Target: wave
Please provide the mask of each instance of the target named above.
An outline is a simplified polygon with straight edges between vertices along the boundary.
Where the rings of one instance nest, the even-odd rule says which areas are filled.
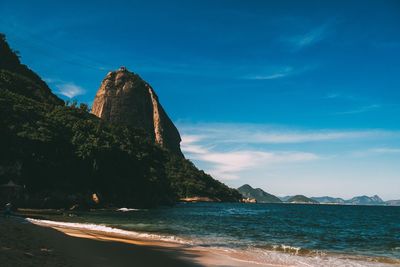
[[[94,231],[109,234],[118,235],[126,238],[168,242],[186,245],[190,247],[229,257],[230,258],[242,262],[267,266],[283,266],[316,267],[322,266],[331,267],[387,267],[400,266],[400,259],[387,258],[381,257],[373,257],[331,253],[315,250],[313,250],[281,244],[260,246],[234,247],[215,246],[216,244],[209,246],[211,240],[204,240],[200,241],[198,238],[188,239],[171,235],[158,234],[138,232],[125,230],[101,224],[81,223],[64,222],[27,218],[26,220],[37,225],[82,230]]]
[[[122,207],[124,208],[120,208],[115,211],[125,212],[136,211],[141,211],[138,209],[130,208]]]
[[[82,223],[60,222],[58,221],[42,220],[30,218],[26,218],[27,221],[37,225],[64,228],[80,230],[86,230],[99,232],[107,234],[114,234],[128,238],[137,239],[142,239],[160,241],[170,242],[182,244],[192,244],[192,242],[172,235],[166,235],[147,233],[138,232],[125,230],[105,225],[100,224]]]
[[[350,255],[325,253],[307,250],[305,249],[283,245],[277,245],[275,250],[253,247],[245,249],[235,249],[219,248],[221,253],[239,261],[262,265],[307,267],[318,267],[322,266],[327,267],[388,267],[400,266],[400,260],[394,259],[375,257],[370,257]]]

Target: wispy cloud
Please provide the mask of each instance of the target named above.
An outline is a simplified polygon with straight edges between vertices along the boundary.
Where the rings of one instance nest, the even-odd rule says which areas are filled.
[[[73,98],[79,95],[82,95],[86,93],[86,91],[81,87],[73,83],[60,83],[62,84],[57,84],[56,86],[58,90],[58,93],[65,96],[69,98]]]
[[[247,150],[221,151],[217,151],[204,144],[205,136],[183,135],[182,138],[182,151],[191,159],[201,161],[211,165],[208,171],[213,175],[221,179],[230,180],[240,178],[240,172],[252,168],[259,166],[265,167],[283,163],[308,161],[318,159],[319,157],[312,153],[292,151],[276,152],[267,151]]]
[[[244,76],[243,79],[256,80],[272,80],[284,78],[289,76],[293,76],[298,75],[311,70],[318,68],[318,66],[316,65],[308,65],[296,68],[291,66],[279,67],[270,67],[266,70],[260,69],[262,70],[258,70],[258,73]]]
[[[292,144],[318,142],[337,141],[354,140],[390,137],[395,136],[400,136],[400,132],[375,129],[367,130],[341,130],[328,129],[306,130],[288,128],[270,125],[248,124],[208,123],[204,124],[200,123],[196,124],[178,124],[179,129],[185,133],[195,135],[199,138],[203,139],[206,137],[215,140],[219,143],[261,144]]]
[[[363,106],[358,108],[346,111],[341,112],[337,112],[333,114],[339,115],[354,114],[355,114],[367,112],[378,109],[382,106],[378,104],[373,104],[371,105]]]
[[[60,79],[52,78],[46,77],[48,78],[44,78],[44,81],[49,84],[53,85],[56,89],[56,93],[65,96],[69,98],[73,98],[80,95],[84,95],[86,92],[86,90],[72,82],[67,82]]]
[[[289,128],[283,126],[271,125],[229,123],[177,123],[179,129],[182,134],[182,140],[181,147],[186,157],[194,161],[208,172],[218,179],[230,180],[241,179],[256,173],[263,175],[272,171],[282,170],[288,166],[305,166],[305,164],[317,164],[314,162],[348,157],[355,158],[387,154],[400,154],[400,148],[383,146],[387,143],[397,144],[400,139],[400,131],[395,131],[375,129],[355,130],[316,129],[312,130]],[[366,145],[370,146],[375,144],[377,148],[369,149],[364,149]],[[354,152],[357,147],[358,151]]]
[[[373,152],[378,153],[389,153],[387,154],[396,153],[400,153],[400,148],[375,148],[370,150]]]
[[[182,135],[182,142],[181,147],[187,158],[194,160],[205,168],[207,172],[220,179],[230,180],[242,178],[247,172],[256,171],[263,172],[279,167],[283,164],[304,163],[327,159],[338,155],[330,149],[336,149],[338,142],[348,144],[356,141],[369,143],[373,141],[394,138],[400,139],[400,132],[380,130],[352,130],[345,131],[324,129],[316,130],[289,129],[283,127],[268,125],[240,124],[212,123],[188,124],[177,123]],[[381,149],[374,153],[396,153],[396,150]],[[310,146],[309,143],[320,143],[316,151],[310,151],[310,147],[316,148],[316,145]]]
[[[257,80],[270,80],[279,79],[287,76],[293,73],[293,68],[291,67],[286,67],[269,73],[264,75],[250,75],[245,77],[246,79]]]
[[[292,47],[294,51],[300,50],[307,47],[314,45],[320,42],[326,38],[329,34],[329,30],[331,26],[331,24],[327,23],[320,25],[312,29],[309,29],[303,33],[286,38],[283,39],[284,42],[288,44]]]
[[[329,93],[322,98],[327,99],[333,99],[340,98],[341,95],[337,93]]]
[[[399,154],[400,156],[400,148],[396,147],[379,147],[375,148],[370,148],[365,150],[353,151],[351,154],[352,156],[359,157],[378,156],[383,155],[388,155]]]
[[[366,100],[365,97],[361,96],[350,95],[348,94],[337,92],[330,92],[323,96],[322,95],[322,99],[339,100],[349,101],[356,102],[364,101]]]

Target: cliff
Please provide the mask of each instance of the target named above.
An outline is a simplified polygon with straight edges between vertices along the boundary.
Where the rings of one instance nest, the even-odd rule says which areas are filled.
[[[192,162],[168,150],[163,149],[149,138],[149,134],[142,130],[123,124],[109,123],[88,112],[87,105],[64,105],[62,100],[56,97],[40,77],[20,62],[17,55],[9,47],[3,35],[0,41],[0,139],[0,185],[12,181],[20,186],[17,194],[0,192],[0,207],[11,200],[16,207],[45,208],[61,208],[140,207],[154,207],[158,205],[172,204],[182,198],[196,196],[224,201],[239,201],[240,194],[197,168]],[[153,91],[148,88],[146,95],[145,90],[141,90],[146,100],[136,100],[145,103],[151,102],[147,109],[155,110],[160,114],[158,119],[150,119],[156,123],[153,140],[168,148],[168,127],[175,129],[162,109]],[[122,76],[131,76],[131,73],[123,73]],[[157,132],[162,133],[156,138]]]
[[[179,156],[183,157],[180,147],[181,138],[179,132],[162,107],[155,92],[151,86],[137,75],[129,71],[122,66],[119,70],[108,73],[102,82],[95,97],[92,109],[92,113],[105,121],[117,124],[129,125],[138,128],[144,129],[155,143]]]

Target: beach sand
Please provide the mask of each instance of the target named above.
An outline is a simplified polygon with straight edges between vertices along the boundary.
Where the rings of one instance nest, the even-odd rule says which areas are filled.
[[[5,267],[34,266],[83,266],[87,267],[94,266],[98,267],[107,266],[111,267],[116,266],[173,266],[177,267],[182,266],[264,266],[232,258],[226,255],[209,251],[204,248],[195,248],[176,243],[151,240],[126,238],[115,234],[83,229],[73,229],[66,227],[53,227],[33,224],[22,218],[6,218],[0,217],[0,266]]]

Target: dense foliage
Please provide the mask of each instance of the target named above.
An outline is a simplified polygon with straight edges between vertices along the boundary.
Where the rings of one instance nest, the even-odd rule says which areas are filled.
[[[63,101],[53,94],[45,82],[34,72],[25,65],[21,63],[16,52],[11,49],[5,39],[5,35],[0,33],[0,70],[4,71],[7,70],[11,75],[0,74],[0,88],[8,87],[12,86],[16,90],[21,90],[15,93],[21,93],[24,95],[36,100],[52,104],[63,104]]]
[[[250,185],[246,184],[236,189],[246,198],[254,199],[259,203],[281,203],[282,201],[277,197],[271,194],[270,194],[259,188],[252,188]]]
[[[182,197],[193,196],[206,196],[227,201],[235,201],[241,196],[237,191],[229,188],[198,169],[188,160],[175,156],[151,142],[143,130],[106,123],[88,112],[87,105],[64,105],[63,101],[54,96],[42,80],[25,66],[18,67],[19,61],[18,57],[10,57],[3,37],[0,41],[0,159],[0,185],[12,180],[25,187],[19,201],[21,205],[35,207],[68,207],[77,203],[81,205],[96,205],[89,198],[94,192],[99,197],[101,206],[128,206],[133,207],[154,206],[162,204],[170,204]]]

